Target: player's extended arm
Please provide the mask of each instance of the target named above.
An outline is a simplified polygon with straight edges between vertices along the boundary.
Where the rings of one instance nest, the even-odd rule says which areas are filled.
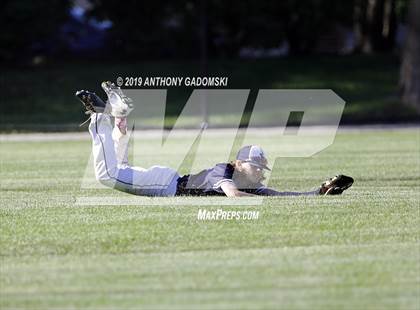
[[[257,189],[255,193],[258,195],[269,196],[305,196],[328,195],[337,195],[342,194],[342,192],[352,186],[354,179],[351,177],[343,175],[338,175],[329,179],[322,183],[322,185],[317,189],[312,191],[306,192],[280,192],[270,188],[264,187]]]
[[[280,192],[276,190],[269,188],[263,187],[258,189],[257,189],[256,193],[257,195],[268,196],[312,196],[319,195],[319,189],[313,191],[305,192]]]
[[[252,194],[251,194],[241,191],[231,182],[225,182],[221,184],[221,188],[228,198],[229,197],[243,197],[256,196]]]
[[[275,190],[269,188],[263,187],[259,188],[256,193],[257,195],[272,196],[299,196],[306,195],[304,196],[323,195],[337,195],[342,194],[342,192],[352,186],[354,180],[352,177],[343,175],[338,175],[329,179],[322,183],[319,189],[313,191],[305,192],[279,192]]]

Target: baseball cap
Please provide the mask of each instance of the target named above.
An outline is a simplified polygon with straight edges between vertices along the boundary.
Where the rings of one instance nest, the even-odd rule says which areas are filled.
[[[262,148],[256,145],[249,145],[241,148],[238,152],[236,159],[241,161],[250,163],[250,164],[258,167],[264,169],[271,171],[271,170],[267,165],[268,161]]]

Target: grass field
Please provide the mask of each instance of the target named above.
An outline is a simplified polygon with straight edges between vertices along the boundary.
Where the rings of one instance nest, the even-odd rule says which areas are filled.
[[[294,198],[267,198],[261,206],[224,206],[226,210],[260,210],[259,219],[250,221],[197,221],[197,206],[75,206],[76,198],[87,193],[80,186],[90,149],[90,141],[34,142],[1,142],[0,249],[1,253],[0,308],[98,308],[263,309],[420,309],[420,246],[419,242],[420,138],[418,129],[341,132],[332,146],[310,159],[285,159],[277,161],[271,185],[284,190],[307,189],[316,185],[325,177],[341,172],[351,175],[356,179],[354,186],[342,196]],[[207,210],[216,210],[218,206],[207,206]]]

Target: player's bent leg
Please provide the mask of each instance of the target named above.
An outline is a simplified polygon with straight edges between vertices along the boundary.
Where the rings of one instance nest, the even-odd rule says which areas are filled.
[[[120,169],[119,174],[119,179],[132,180],[133,188],[133,193],[137,195],[148,196],[175,196],[177,190],[178,180],[180,177],[176,170],[162,166],[153,166],[147,169],[136,167],[128,167]]]
[[[176,192],[177,179],[180,177],[174,169],[158,166],[154,166],[148,169],[137,167],[132,167],[128,165],[123,166],[119,166],[114,147],[114,141],[112,138],[112,127],[109,115],[99,113],[91,115],[91,122],[89,126],[89,130],[93,140],[94,169],[97,180],[106,186],[129,193],[137,195],[154,196],[174,196]]]
[[[113,129],[112,133],[112,137],[114,142],[114,148],[117,160],[117,162],[118,166],[122,167],[127,166],[129,165],[128,160],[128,149],[130,137],[127,133],[126,126],[124,131],[120,131],[122,130],[116,124]],[[114,121],[117,122],[117,120]]]
[[[116,156],[115,158],[114,143],[111,137],[111,121],[109,115],[99,113],[91,114],[91,119],[89,129],[92,139],[92,149],[94,160],[94,167],[96,179],[101,182],[112,182],[116,175],[118,170]]]

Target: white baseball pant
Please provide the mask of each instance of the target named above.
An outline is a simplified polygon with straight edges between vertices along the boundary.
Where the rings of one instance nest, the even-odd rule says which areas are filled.
[[[129,136],[121,134],[118,128],[112,128],[111,120],[109,115],[101,113],[92,114],[89,129],[93,141],[92,148],[94,160],[94,167],[96,179],[104,185],[118,190],[137,195],[148,196],[174,196],[176,192],[179,175],[176,170],[167,167],[159,166],[153,166],[147,169],[139,167],[130,166],[128,162],[128,152],[127,154]]]

